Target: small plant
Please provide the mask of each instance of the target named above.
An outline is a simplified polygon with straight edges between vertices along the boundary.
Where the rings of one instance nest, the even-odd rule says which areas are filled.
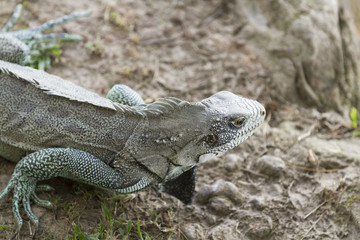
[[[62,54],[62,50],[59,48],[62,46],[63,42],[58,42],[60,43],[52,44],[40,44],[39,47],[34,50],[31,51],[31,58],[27,65],[33,68],[39,69],[40,70],[44,70],[51,67],[51,60],[57,58]]]
[[[140,221],[138,218],[137,224],[137,228],[138,236],[140,240],[144,240],[144,239],[141,232],[140,227]],[[150,236],[145,232],[144,231],[145,235],[145,240],[151,240]]]
[[[72,224],[74,231],[74,239],[83,240],[95,240],[100,239],[96,237],[92,237],[85,233],[83,233],[78,225],[74,223],[72,223]]]
[[[84,46],[89,49],[93,55],[97,55],[99,56],[103,55],[104,51],[104,45],[102,41],[97,41],[92,43],[88,43]]]
[[[97,240],[116,239],[127,240],[129,239],[133,224],[131,220],[127,220],[127,223],[125,224],[126,220],[124,221],[117,220],[113,218],[109,209],[106,205],[102,203],[101,207],[105,222],[100,224],[100,228],[94,233],[90,235],[86,233],[82,232],[80,226],[74,223],[72,224],[74,233],[73,235],[73,239],[86,240]],[[123,214],[121,218],[125,217],[126,219],[126,214]]]
[[[352,122],[352,127],[354,128],[355,132],[354,131],[353,136],[360,136],[360,132],[359,127],[360,129],[359,123],[360,119],[360,115],[356,108],[354,107],[352,107],[350,111],[350,118]]]
[[[105,231],[108,235],[112,236],[112,238],[116,239],[120,238],[116,235],[122,236],[121,237],[122,240],[126,240],[130,238],[129,237],[133,224],[131,220],[127,220],[126,228],[124,223],[126,220],[126,213],[122,214],[122,217],[124,221],[117,220],[112,218],[111,213],[109,209],[104,203],[101,204],[103,213],[107,221],[106,225],[104,226],[109,229]],[[106,237],[103,239],[107,239]]]
[[[127,30],[129,26],[129,24],[127,18],[121,14],[116,12],[110,12],[109,16],[110,22],[111,22],[118,27],[123,28],[121,29]]]
[[[0,225],[0,231],[5,230],[3,229],[8,228],[8,226],[6,225]]]
[[[155,210],[153,210],[147,205],[145,200],[140,197],[141,201],[145,203],[147,209],[143,209],[143,214],[146,214],[145,218],[140,217],[141,215],[132,215],[132,213],[128,215],[122,203],[129,195],[123,195],[113,194],[101,203],[100,213],[102,217],[100,224],[89,232],[85,232],[84,228],[78,223],[74,223],[74,217],[69,222],[73,222],[72,227],[72,234],[65,239],[70,240],[70,239],[89,240],[128,240],[132,239],[147,240],[156,239],[167,240],[171,240],[173,235],[176,231],[176,227],[168,228],[162,226],[163,220],[160,214]],[[174,213],[170,210],[170,216]],[[159,229],[161,233],[153,233],[158,231]],[[155,237],[154,238],[155,234],[160,234]]]
[[[129,66],[126,66],[122,71],[123,74],[128,76],[131,75],[132,70],[131,69]]]
[[[21,15],[21,10],[27,5],[27,1],[25,3],[17,5],[9,21],[0,29],[0,33],[8,35],[15,38],[24,44],[20,53],[24,54],[17,61],[34,68],[44,70],[50,67],[51,60],[60,56],[63,51],[59,48],[66,42],[81,41],[81,36],[75,34],[57,33],[43,34],[44,31],[78,18],[90,14],[89,10],[70,14],[57,19],[51,20],[39,26],[11,32],[10,31]]]

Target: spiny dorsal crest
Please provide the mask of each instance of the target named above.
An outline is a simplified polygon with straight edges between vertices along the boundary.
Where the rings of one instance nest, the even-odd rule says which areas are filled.
[[[64,80],[57,76],[38,70],[28,67],[26,67],[0,60],[0,72],[16,78],[25,81],[42,90],[47,94],[63,97],[76,101],[89,103],[97,106],[123,112],[123,113],[128,112],[145,116],[157,116],[166,114],[181,106],[185,106],[190,103],[171,97],[158,99],[156,102],[146,105],[140,105],[131,107],[113,102],[93,92],[87,90],[69,81]]]
[[[87,90],[69,81],[64,80],[57,76],[47,73],[43,71],[34,69],[29,67],[26,67],[4,61],[0,60],[0,72],[8,75],[28,82],[37,88],[43,90],[46,94],[58,96],[66,98],[80,102],[84,102],[92,104],[96,106],[102,107],[110,109],[115,110],[112,102],[106,98],[102,97],[95,93]]]
[[[153,117],[165,115],[179,109],[179,108],[184,107],[191,104],[189,102],[183,101],[177,98],[173,97],[168,97],[164,98],[160,98],[158,99],[154,102],[149,104],[145,104],[134,106],[128,106],[117,103],[113,103],[117,111],[126,112],[130,112],[134,114],[139,114],[144,117]]]
[[[28,82],[37,88],[41,89],[45,94],[63,97],[74,101],[83,102],[125,113],[129,113],[138,114],[144,117],[161,116],[173,112],[174,110],[178,111],[191,105],[189,102],[178,99],[174,97],[161,98],[150,104],[145,104],[132,107],[115,103],[106,98],[102,97],[95,93],[87,90],[69,81],[67,81],[57,76],[38,70],[28,67],[26,67],[0,60],[0,73],[3,73],[15,78]]]

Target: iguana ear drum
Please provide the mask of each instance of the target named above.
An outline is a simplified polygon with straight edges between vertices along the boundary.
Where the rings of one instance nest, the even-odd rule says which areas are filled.
[[[209,135],[208,134],[205,138],[205,142],[210,145],[213,146],[217,143],[218,139],[218,136],[213,134]]]

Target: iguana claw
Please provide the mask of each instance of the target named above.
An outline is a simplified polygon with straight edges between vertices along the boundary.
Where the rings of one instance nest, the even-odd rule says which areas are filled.
[[[25,211],[30,220],[34,223],[35,227],[33,238],[38,229],[39,224],[39,220],[31,210],[30,201],[30,197],[34,200],[36,204],[49,208],[53,208],[53,205],[48,201],[42,200],[37,196],[35,192],[36,188],[36,183],[30,178],[26,178],[21,175],[21,171],[17,171],[16,169],[11,179],[6,187],[0,194],[0,200],[6,196],[12,189],[14,193],[12,203],[13,211],[17,224],[17,228],[12,238],[13,240],[18,235],[20,231],[23,224],[23,221],[20,214],[19,207],[19,202],[22,202]],[[43,190],[43,187],[39,188]]]

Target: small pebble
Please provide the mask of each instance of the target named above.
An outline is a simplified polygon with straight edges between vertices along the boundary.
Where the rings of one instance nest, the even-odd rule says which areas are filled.
[[[185,235],[186,239],[190,240],[194,240],[201,239],[204,234],[203,229],[204,229],[200,224],[196,223],[189,223],[182,225],[181,228],[182,233]]]
[[[232,154],[227,154],[225,158],[225,168],[230,172],[232,172],[238,170],[238,166],[243,160],[238,154],[234,154],[230,153]]]
[[[259,211],[260,211],[266,208],[266,203],[262,197],[255,197],[253,198],[249,201],[253,208]]]
[[[212,157],[203,163],[202,164],[203,167],[208,168],[212,168],[216,167],[219,163],[220,161],[218,157],[216,156],[214,156]]]
[[[232,202],[228,199],[223,197],[219,197],[218,196],[211,198],[209,201],[209,209],[214,213],[217,215],[224,216],[229,214],[234,206]]]
[[[243,199],[238,188],[232,183],[221,179],[212,185],[205,186],[199,189],[198,193],[196,196],[196,200],[201,204],[207,204],[211,198],[218,196],[226,197],[232,201],[236,204],[240,204],[243,200]]]
[[[217,216],[212,214],[206,214],[204,217],[206,224],[209,224],[207,225],[211,226],[217,223]]]
[[[221,224],[215,226],[209,231],[209,235],[208,239],[213,240],[236,239],[241,239],[242,234],[237,230],[238,226],[238,225],[237,221],[232,220],[228,219],[229,220],[226,220]]]
[[[246,236],[250,238],[255,240],[262,239],[270,239],[270,237],[273,227],[273,222],[271,218],[267,215],[260,213],[260,212],[244,210],[239,210],[234,216],[233,214],[233,218],[237,219],[238,223],[238,224],[242,229],[246,230]]]
[[[265,155],[256,160],[255,166],[259,171],[261,173],[266,175],[270,177],[277,177],[281,175],[286,166],[284,162],[281,158],[269,155]]]

